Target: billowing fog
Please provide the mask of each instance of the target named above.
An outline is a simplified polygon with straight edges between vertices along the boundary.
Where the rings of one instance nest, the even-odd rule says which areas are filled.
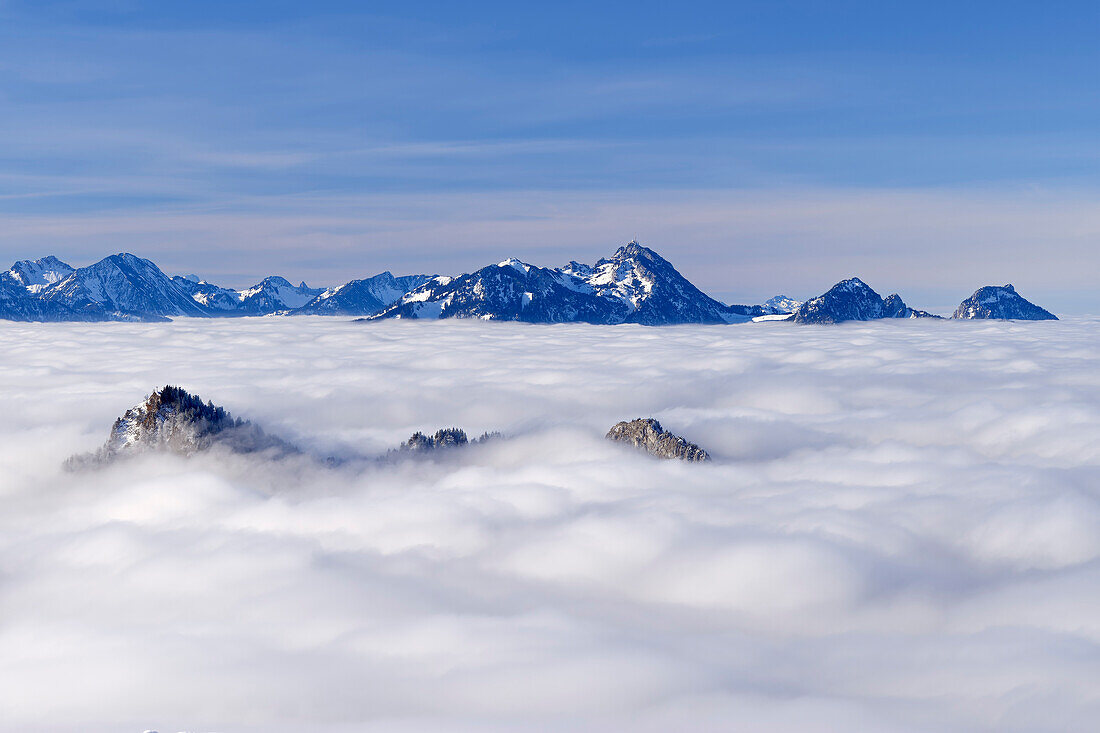
[[[160,731],[283,732],[491,730],[1085,730],[1100,717],[1100,318],[1037,323],[899,321],[822,327],[764,324],[722,327],[541,326],[472,322],[355,322],[319,318],[263,318],[159,324],[0,324],[0,462],[0,729],[15,731]],[[279,461],[214,452],[187,459],[153,454],[78,474],[61,470],[66,456],[102,445],[116,416],[164,383],[178,384],[300,445],[308,454]],[[602,439],[617,420],[650,416],[712,453],[708,464],[660,461]],[[418,460],[323,464],[307,455],[382,455],[412,434],[453,425],[473,435],[499,429],[507,438]]]

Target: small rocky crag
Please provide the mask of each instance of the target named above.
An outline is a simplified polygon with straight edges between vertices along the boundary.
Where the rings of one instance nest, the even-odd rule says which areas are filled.
[[[622,421],[613,426],[605,437],[613,441],[626,443],[643,450],[658,458],[669,459],[678,459],[691,462],[698,462],[710,460],[709,454],[697,445],[665,430],[657,420],[650,418],[641,418],[628,421]]]
[[[469,440],[465,431],[456,427],[437,430],[433,435],[426,435],[418,431],[411,436],[408,440],[402,443],[398,450],[403,453],[410,452],[429,452],[440,449],[452,448],[481,443],[499,437],[499,433],[486,433],[473,441]]]
[[[283,455],[298,452],[295,448],[278,438],[268,435],[252,423],[231,416],[225,409],[175,386],[166,386],[153,392],[143,402],[129,409],[115,421],[106,444],[95,452],[71,457],[65,465],[71,470],[105,464],[120,458],[149,451],[159,451],[186,456],[218,446],[235,453],[250,453],[271,450]]]
[[[956,319],[1004,319],[1027,320],[1058,320],[1055,315],[1021,297],[1010,283],[1003,286],[986,286],[979,289],[959,305],[952,317]]]

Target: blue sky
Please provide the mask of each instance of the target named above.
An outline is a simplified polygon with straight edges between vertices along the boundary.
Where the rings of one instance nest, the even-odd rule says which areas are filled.
[[[382,270],[459,272],[514,255],[543,265],[595,258],[634,236],[661,252],[709,293],[744,303],[776,293],[810,296],[855,273],[883,292],[898,291],[916,307],[947,308],[982,284],[1013,281],[1024,294],[1064,312],[1099,312],[1100,156],[1100,5],[1090,3],[679,2],[587,3],[8,2],[0,0],[0,254],[11,260],[54,253],[80,265],[121,249],[148,256],[170,271],[193,271],[230,285],[245,285],[273,272],[326,285]]]

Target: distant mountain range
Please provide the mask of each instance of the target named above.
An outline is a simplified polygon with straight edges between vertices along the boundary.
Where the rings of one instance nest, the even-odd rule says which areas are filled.
[[[859,278],[850,278],[835,285],[827,292],[797,306],[788,320],[795,323],[833,323],[903,318],[941,318],[930,313],[908,307],[897,293],[883,298]],[[964,319],[1058,320],[1056,316],[1024,299],[1016,293],[1012,285],[1000,286],[988,286],[981,288],[957,308],[952,318]]]
[[[743,323],[752,320],[779,320],[786,314],[795,323],[835,323],[849,320],[936,317],[908,307],[896,293],[884,299],[858,278],[847,279],[820,296],[804,303],[779,295],[760,305],[726,305],[704,294],[654,251],[632,241],[593,265],[571,262],[560,268],[544,268],[511,259],[454,277],[419,274],[395,276],[387,272],[328,289],[293,284],[282,277],[270,276],[244,291],[225,288],[190,275],[169,277],[154,262],[126,253],[114,254],[86,267],[74,268],[53,256],[18,262],[0,276],[0,318],[21,321],[161,321],[173,317],[233,317],[277,314],[359,316],[366,320],[397,318],[473,318],[541,323],[580,322],[609,325],[627,323],[650,325]],[[955,318],[1001,318],[1046,319],[1055,316],[1023,299],[1010,286],[982,288],[960,306]]]

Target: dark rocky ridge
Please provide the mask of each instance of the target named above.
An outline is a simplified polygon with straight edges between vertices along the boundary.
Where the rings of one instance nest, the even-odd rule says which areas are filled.
[[[847,321],[864,321],[888,318],[939,318],[930,313],[909,308],[895,292],[884,299],[861,280],[853,277],[836,284],[826,293],[802,303],[789,320],[796,323],[810,324],[839,323]]]
[[[980,288],[958,306],[952,317],[956,319],[1003,319],[1026,320],[1058,320],[1055,315],[1021,297],[1010,283],[1003,286],[987,286]]]
[[[697,445],[688,441],[683,438],[665,430],[657,420],[650,418],[641,418],[628,421],[622,421],[613,426],[606,435],[607,439],[628,444],[641,449],[656,457],[666,459],[678,459],[691,462],[702,462],[710,459],[709,454]]]

